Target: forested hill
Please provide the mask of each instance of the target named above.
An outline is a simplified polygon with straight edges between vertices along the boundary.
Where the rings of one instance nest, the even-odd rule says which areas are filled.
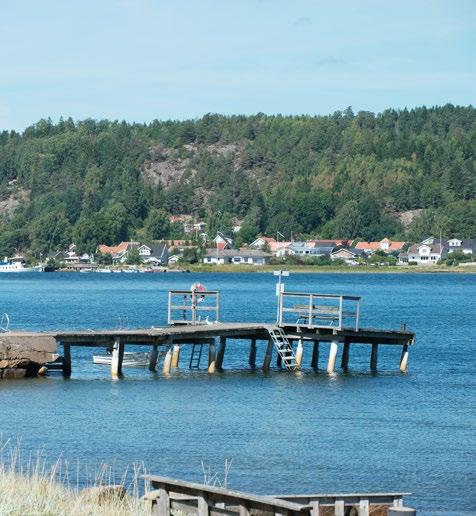
[[[191,214],[208,222],[210,230],[229,230],[234,219],[244,220],[237,242],[247,243],[258,233],[275,235],[277,230],[286,237],[314,235],[325,237],[379,239],[385,236],[417,239],[427,233],[476,237],[476,176],[474,166],[476,143],[476,110],[472,107],[448,106],[399,111],[389,110],[377,115],[369,112],[353,113],[351,109],[328,116],[233,116],[207,115],[198,120],[153,122],[148,124],[86,120],[78,122],[68,119],[56,124],[43,120],[21,133],[5,131],[0,134],[0,253],[9,254],[16,250],[44,252],[73,241],[83,249],[94,249],[98,242],[112,244],[130,238],[178,238],[179,228],[168,223],[169,214]]]

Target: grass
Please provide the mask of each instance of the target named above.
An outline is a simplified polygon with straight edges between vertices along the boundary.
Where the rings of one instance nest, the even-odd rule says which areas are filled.
[[[13,445],[9,440],[0,445],[0,515],[5,516],[25,516],[29,515],[54,516],[78,515],[111,516],[141,516],[150,515],[150,508],[139,498],[139,478],[144,472],[142,465],[134,465],[123,473],[118,482],[113,467],[103,464],[93,471],[89,471],[78,463],[73,468],[66,460],[58,459],[49,465],[42,452],[38,452],[33,456],[23,457],[19,444]],[[89,488],[113,484],[123,486],[127,491],[126,496],[111,494],[101,497],[91,495]],[[79,479],[86,478],[85,483]]]

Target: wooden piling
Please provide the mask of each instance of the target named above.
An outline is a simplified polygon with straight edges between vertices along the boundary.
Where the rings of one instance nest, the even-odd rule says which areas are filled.
[[[336,341],[331,341],[330,345],[328,361],[327,368],[327,373],[331,374],[334,373],[335,369],[335,365],[337,356],[338,348],[338,342]]]
[[[319,341],[314,341],[313,346],[312,356],[311,363],[311,367],[316,370],[318,369],[319,355]]]
[[[156,369],[158,357],[158,345],[153,345],[150,353],[149,360],[149,370],[151,371],[155,371]]]
[[[71,362],[71,348],[70,344],[63,344],[63,376],[68,378],[71,374],[72,367]]]
[[[162,370],[164,374],[169,375],[171,371],[172,351],[171,347],[169,347],[164,358]]]
[[[179,367],[180,347],[178,344],[175,344],[172,350],[171,367],[176,369],[177,368]]]
[[[273,346],[273,341],[269,338],[263,362],[263,371],[269,371],[272,358]]]
[[[370,365],[371,371],[377,371],[378,353],[378,344],[374,343],[372,344]]]
[[[343,347],[343,352],[341,362],[341,367],[345,372],[348,368],[349,354],[350,342],[346,339],[345,339]]]
[[[254,369],[256,366],[256,339],[252,339],[251,341],[249,355],[249,363],[250,367]]]
[[[208,373],[212,374],[215,373],[216,369],[216,352],[215,339],[210,339],[209,344],[209,350]]]
[[[119,378],[122,374],[122,368],[124,352],[124,344],[119,337],[115,337],[112,355],[111,366],[111,374],[112,378]]]
[[[218,371],[222,371],[222,368],[224,356],[226,348],[226,337],[221,336],[223,337],[220,337],[219,346],[217,353],[216,360],[216,368]]]
[[[408,345],[403,345],[402,347],[402,351],[400,361],[400,371],[403,372],[407,372],[409,354]]]
[[[299,340],[298,338],[298,343],[295,355],[295,359],[297,367],[300,368],[301,368],[302,361],[303,355],[303,341],[301,337]]]

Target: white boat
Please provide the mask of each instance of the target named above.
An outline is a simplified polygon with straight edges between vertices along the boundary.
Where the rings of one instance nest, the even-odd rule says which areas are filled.
[[[146,367],[149,365],[150,353],[144,352],[124,352],[123,363],[122,362],[123,367]],[[111,365],[112,355],[93,355],[93,361],[95,364],[106,365]]]
[[[33,267],[24,267],[23,261],[15,260],[9,260],[6,258],[2,261],[0,261],[0,272],[40,272],[43,270],[41,266]]]

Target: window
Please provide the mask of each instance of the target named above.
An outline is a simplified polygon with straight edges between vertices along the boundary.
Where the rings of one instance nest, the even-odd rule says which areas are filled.
[[[428,256],[422,256],[419,258],[423,261],[427,261],[428,260]]]

